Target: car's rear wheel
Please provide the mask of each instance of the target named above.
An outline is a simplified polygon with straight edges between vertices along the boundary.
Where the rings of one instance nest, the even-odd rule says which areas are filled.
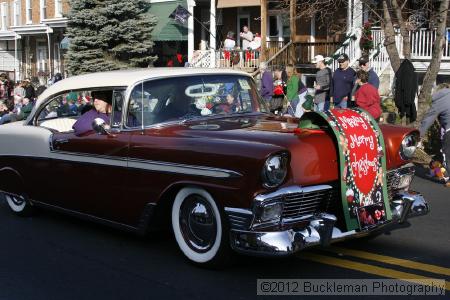
[[[188,187],[180,190],[176,196],[172,208],[172,226],[176,241],[180,249],[190,261],[202,266],[211,267],[218,267],[224,265],[229,258],[229,253],[230,249],[227,226],[223,220],[218,206],[210,194],[206,191],[202,189],[193,187]]]
[[[33,212],[33,208],[30,202],[26,196],[26,195],[21,194],[23,195],[4,194],[4,197],[8,205],[14,214],[21,216],[30,216]]]

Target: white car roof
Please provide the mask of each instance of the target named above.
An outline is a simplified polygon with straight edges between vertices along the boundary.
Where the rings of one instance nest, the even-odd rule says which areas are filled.
[[[139,69],[123,70],[104,72],[93,73],[84,75],[75,76],[64,79],[52,85],[43,92],[38,98],[36,105],[37,108],[42,102],[44,100],[51,96],[65,91],[107,87],[127,87],[142,80],[163,78],[166,77],[180,76],[204,74],[218,74],[231,75],[229,74],[249,76],[249,74],[241,71],[226,69],[198,68],[147,68],[145,69]]]

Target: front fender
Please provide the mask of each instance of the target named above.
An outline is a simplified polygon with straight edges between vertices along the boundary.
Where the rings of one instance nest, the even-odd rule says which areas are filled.
[[[419,138],[419,132],[417,129],[398,126],[390,125],[386,125],[384,124],[379,126],[383,134],[385,144],[387,169],[389,170],[397,168],[407,163],[412,162],[409,160],[405,160],[400,157],[400,150],[401,144],[404,138],[409,134],[415,134]]]

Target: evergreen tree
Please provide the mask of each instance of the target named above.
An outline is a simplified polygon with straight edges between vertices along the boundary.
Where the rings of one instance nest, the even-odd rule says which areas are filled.
[[[150,4],[144,0],[70,0],[71,9],[68,15],[68,22],[67,35],[71,40],[66,59],[69,75],[75,75],[94,72],[139,67],[146,67],[152,64],[157,57],[151,56],[153,44],[151,37],[151,33],[156,23],[156,18],[147,13]]]

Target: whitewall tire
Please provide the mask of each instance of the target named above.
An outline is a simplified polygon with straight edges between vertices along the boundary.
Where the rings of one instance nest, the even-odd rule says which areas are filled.
[[[176,196],[172,208],[172,226],[175,238],[180,249],[189,260],[197,264],[208,266],[218,266],[224,264],[226,257],[225,252],[228,252],[229,247],[228,231],[223,228],[227,227],[222,220],[219,208],[210,194],[206,191],[200,188],[192,187],[187,187],[180,190]]]
[[[5,199],[8,205],[12,212],[20,216],[27,216],[31,215],[33,209],[28,199],[24,195],[20,195],[4,194]]]

